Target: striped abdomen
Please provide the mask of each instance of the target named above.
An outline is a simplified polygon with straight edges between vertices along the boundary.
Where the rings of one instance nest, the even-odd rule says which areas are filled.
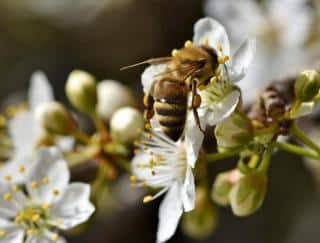
[[[186,120],[187,104],[188,91],[186,86],[184,83],[177,80],[170,79],[166,78],[168,79],[163,79],[157,82],[154,88],[154,98],[155,100],[154,107],[156,118],[160,125],[163,132],[168,136],[175,141],[179,139],[183,132]]]

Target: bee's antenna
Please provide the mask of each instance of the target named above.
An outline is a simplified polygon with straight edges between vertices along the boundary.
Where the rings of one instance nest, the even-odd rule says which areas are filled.
[[[159,64],[171,61],[172,59],[172,57],[161,57],[159,58],[153,58],[140,62],[130,65],[126,66],[120,68],[120,71],[126,70],[132,68],[142,65],[147,64]]]

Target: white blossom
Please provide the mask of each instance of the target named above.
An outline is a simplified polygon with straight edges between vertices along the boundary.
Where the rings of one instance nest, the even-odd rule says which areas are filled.
[[[8,126],[9,132],[13,145],[13,156],[0,169],[0,182],[5,182],[4,175],[9,171],[20,166],[25,166],[25,163],[31,163],[34,147],[39,137],[44,132],[41,126],[36,120],[35,114],[38,107],[45,103],[53,101],[54,99],[53,91],[48,80],[43,72],[37,71],[32,76],[28,96],[29,110],[25,112],[21,112],[9,121]],[[63,150],[70,150],[73,145],[73,139],[68,137],[62,137],[57,142],[59,147]],[[21,177],[21,174],[17,173],[18,174],[12,178],[19,183],[24,177]],[[26,166],[26,168],[30,168],[30,166]]]
[[[148,202],[157,198],[165,193],[165,197],[162,202],[159,211],[159,221],[157,237],[157,242],[161,243],[170,239],[175,232],[183,212],[187,212],[193,210],[195,206],[195,184],[192,169],[193,165],[191,165],[187,162],[185,145],[180,141],[174,142],[157,129],[153,129],[151,133],[143,133],[140,143],[140,152],[133,158],[132,165],[133,176],[132,180],[139,186],[147,185],[156,188],[160,188],[160,190],[155,196],[146,196],[143,202]]]
[[[91,216],[94,211],[94,206],[89,202],[90,192],[90,185],[82,183],[73,183],[69,184],[70,174],[66,161],[63,160],[62,156],[56,148],[50,148],[48,149],[40,149],[34,163],[29,176],[24,185],[8,184],[2,184],[0,187],[0,243],[41,243],[66,242],[63,238],[58,235],[57,230],[66,230],[74,227],[86,221]],[[23,175],[25,171],[21,167],[16,169]],[[10,176],[15,176],[14,170]]]
[[[245,94],[244,103],[248,104],[253,101],[258,92],[262,90],[270,81],[287,77],[289,75],[295,74],[307,66],[312,65],[317,51],[317,47],[310,48],[306,47],[306,43],[311,33],[312,24],[315,19],[315,15],[307,0],[265,0],[260,3],[254,0],[231,1],[219,0],[207,0],[205,6],[205,10],[208,15],[218,18],[224,24],[225,24],[231,35],[232,42],[238,42],[249,37],[256,37],[258,49],[254,62],[247,76],[238,84]]]
[[[255,52],[255,39],[250,39],[245,41],[225,65],[221,64],[222,74],[218,82],[214,82],[210,84],[202,91],[198,91],[203,101],[198,111],[200,118],[201,127],[204,128],[208,125],[213,126],[227,118],[235,109],[240,99],[240,92],[232,83],[241,80],[246,74]],[[194,31],[193,44],[200,46],[204,41],[208,41],[208,45],[218,53],[218,56],[230,56],[230,48],[229,39],[225,29],[219,22],[211,18],[204,18],[195,22]],[[187,115],[186,128],[184,133],[187,150],[187,159],[190,164],[194,164],[197,158],[204,136],[195,122],[192,112],[189,111]],[[154,82],[160,79],[159,73],[162,73],[169,68],[166,64],[159,64],[148,67],[142,75],[142,81],[144,92],[149,92]]]

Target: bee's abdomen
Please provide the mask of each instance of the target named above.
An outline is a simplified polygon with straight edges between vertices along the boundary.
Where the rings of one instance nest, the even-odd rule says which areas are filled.
[[[155,100],[154,107],[156,118],[160,125],[163,132],[172,139],[176,141],[180,138],[183,132],[185,124],[187,108],[187,102],[188,92],[187,88],[185,84],[176,80],[167,79],[163,79],[156,84],[154,91],[154,96]]]
[[[158,121],[160,125],[163,132],[168,136],[175,141],[179,139],[182,134],[185,125],[186,115],[186,103],[178,104],[174,104],[166,103],[163,101],[156,101],[154,105],[155,112],[156,114],[156,118]]]

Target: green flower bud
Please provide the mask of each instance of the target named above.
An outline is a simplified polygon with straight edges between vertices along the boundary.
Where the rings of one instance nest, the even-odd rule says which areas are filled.
[[[241,146],[246,145],[252,140],[253,136],[253,130],[252,125],[249,119],[244,115],[240,113],[234,113],[228,118],[222,122],[217,125],[215,129],[215,134],[217,141],[219,151],[230,150]]]
[[[183,231],[190,237],[197,239],[203,239],[211,235],[215,230],[217,226],[218,220],[216,209],[211,202],[207,192],[204,188],[197,188],[196,193],[196,205],[194,210],[190,212],[183,215],[182,222],[181,226]]]
[[[60,135],[66,135],[70,134],[76,130],[77,129],[77,125],[71,114],[69,112],[63,105],[57,102],[48,102],[37,107],[35,113],[36,118],[39,123],[47,132]]]
[[[297,99],[302,102],[307,102],[312,101],[313,98],[319,93],[320,85],[320,74],[315,70],[306,70],[301,73],[298,77],[295,83],[294,90],[295,88],[295,94]]]
[[[228,206],[229,204],[229,194],[234,184],[239,180],[242,175],[237,169],[225,172],[218,174],[213,185],[211,193],[211,197],[214,202],[221,206]]]
[[[96,81],[94,77],[90,74],[86,72],[78,70],[75,70],[70,73],[65,88],[67,96],[72,105],[81,111],[89,113],[93,113],[96,109],[97,99]]]
[[[126,143],[132,142],[134,140],[139,136],[139,131],[141,131],[142,130],[144,126],[144,122],[142,114],[137,109],[130,107],[123,107],[125,108],[121,108],[115,112],[111,118],[110,123],[110,127],[111,133],[113,138],[121,142]]]
[[[238,216],[247,216],[253,214],[256,210],[260,208],[264,200],[267,188],[267,178],[265,174],[254,172],[255,173],[250,173],[243,176],[233,187],[230,192],[229,197],[231,207],[234,214]]]

